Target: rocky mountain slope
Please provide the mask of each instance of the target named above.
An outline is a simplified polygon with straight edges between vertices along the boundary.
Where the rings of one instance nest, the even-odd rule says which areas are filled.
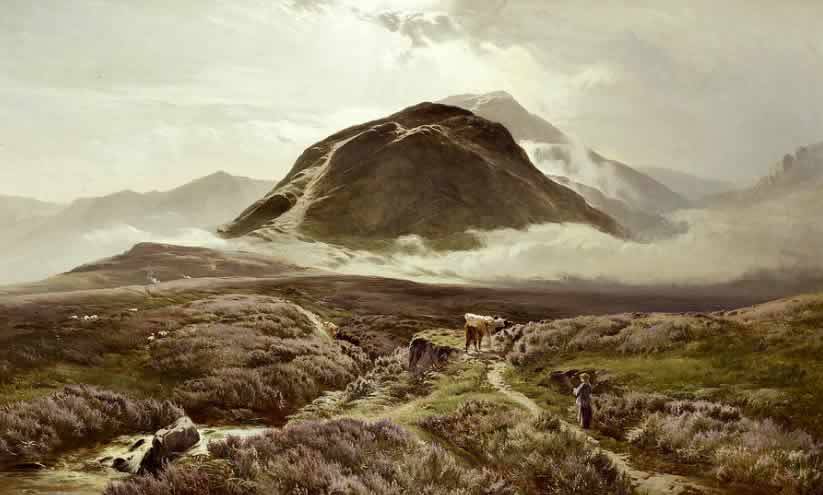
[[[692,201],[697,201],[710,195],[724,193],[735,189],[735,184],[729,182],[701,177],[680,171],[659,167],[647,167],[638,169],[638,170],[654,179],[667,187],[671,190]]]
[[[611,234],[620,235],[623,229],[611,218],[587,204],[582,197],[540,173],[506,128],[460,108],[423,102],[386,118],[345,129],[308,148],[298,159],[291,171],[270,193],[247,209],[235,221],[220,229],[226,236],[233,237],[251,234],[261,237],[287,232],[343,243],[392,240],[404,235],[417,235],[433,241],[461,235],[469,229],[522,228],[532,224],[552,222],[581,222]]]
[[[596,208],[609,214],[632,233],[633,239],[643,242],[648,242],[661,239],[665,239],[684,232],[688,231],[688,224],[670,220],[661,215],[633,208],[623,201],[608,196],[596,188],[575,182],[564,176],[548,176],[553,180],[570,188],[585,198],[587,202]]]
[[[688,206],[688,201],[659,182],[623,163],[608,159],[593,151],[574,142],[560,130],[540,117],[530,112],[506,92],[499,91],[480,95],[467,94],[448,97],[440,102],[467,109],[486,119],[501,123],[511,131],[514,138],[526,149],[535,165],[547,174],[566,177],[570,180],[599,190],[607,196],[625,203],[629,208],[649,214],[663,213]]]

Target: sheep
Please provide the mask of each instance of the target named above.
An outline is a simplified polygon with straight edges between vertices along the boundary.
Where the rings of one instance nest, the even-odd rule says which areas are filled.
[[[167,331],[160,331],[159,330],[158,335],[160,338],[164,338],[168,336],[169,334],[169,332]]]

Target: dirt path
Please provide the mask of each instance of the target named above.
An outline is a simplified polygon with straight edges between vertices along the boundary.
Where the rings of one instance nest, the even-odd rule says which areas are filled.
[[[628,475],[639,492],[652,495],[716,494],[716,490],[704,486],[696,480],[664,473],[650,472],[639,469],[631,465],[627,455],[611,451],[599,446],[599,442],[578,427],[561,419],[565,429],[573,432],[588,442],[597,445],[599,449],[609,457],[619,469]],[[504,375],[507,365],[504,361],[491,362],[491,368],[488,374],[488,381],[495,389],[533,414],[537,415],[542,411],[541,407],[531,399],[521,393],[514,390],[505,382]]]

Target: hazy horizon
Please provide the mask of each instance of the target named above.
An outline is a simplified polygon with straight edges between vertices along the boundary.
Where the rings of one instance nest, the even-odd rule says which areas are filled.
[[[815,21],[823,12],[818,2],[799,0],[778,6],[769,2],[641,2],[585,2],[566,0],[549,3],[533,0],[484,2],[483,6],[468,0],[400,0],[184,1],[161,5],[132,1],[33,2],[8,0],[0,7],[0,110],[6,117],[0,126],[0,193],[60,202],[124,190],[166,190],[218,170],[271,181],[283,176],[304,148],[338,129],[426,100],[435,101],[453,94],[507,90],[529,109],[601,153],[636,167],[662,167],[745,185],[768,170],[768,165],[799,146],[823,140],[823,39],[816,35]]]

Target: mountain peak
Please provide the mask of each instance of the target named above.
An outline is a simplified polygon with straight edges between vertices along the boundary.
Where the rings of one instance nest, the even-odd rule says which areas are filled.
[[[530,112],[509,93],[505,91],[500,90],[483,94],[465,94],[450,96],[440,101],[440,103],[459,107],[470,111],[483,118],[503,124],[512,134],[516,140],[538,142],[553,144],[565,144],[570,142],[563,132],[544,119]]]
[[[523,228],[532,224],[552,222],[575,222],[586,223],[611,234],[622,234],[622,230],[611,218],[588,205],[582,197],[546,177],[530,161],[507,128],[459,107],[425,101],[382,119],[351,127],[309,147],[275,190],[249,208],[221,231],[229,237],[253,233],[264,238],[270,233],[283,232],[307,235],[317,239],[341,242],[384,241],[407,235],[417,235],[434,241],[462,236],[471,229]]]

